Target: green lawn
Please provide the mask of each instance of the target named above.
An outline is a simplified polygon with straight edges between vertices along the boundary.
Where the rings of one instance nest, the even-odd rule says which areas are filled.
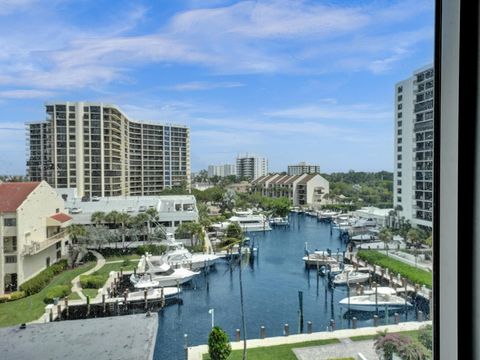
[[[131,254],[133,255],[114,256],[114,255],[105,257],[106,262],[122,260],[128,259],[131,260],[140,260],[141,256],[140,256],[136,254]]]
[[[139,261],[131,260],[129,265],[125,267],[122,262],[116,263],[108,263],[106,264],[101,268],[97,271],[92,274],[93,275],[97,275],[102,276],[104,284],[107,280],[111,271],[120,271],[121,268],[125,271],[131,271],[137,266],[138,262]]]
[[[365,260],[370,264],[380,265],[383,268],[388,268],[390,272],[396,273],[400,273],[402,277],[407,278],[410,282],[415,283],[426,286],[431,289],[433,280],[432,273],[391,258],[377,251],[373,250],[360,250],[357,255],[360,259]]]
[[[90,298],[90,300],[92,300],[96,297],[98,293],[98,289],[82,289],[82,291],[86,298],[88,295]]]
[[[68,299],[71,300],[81,300],[80,296],[77,294],[79,293],[73,292],[72,293],[68,295]]]
[[[358,336],[354,336],[349,338],[353,341],[358,341],[369,340],[374,339],[376,335],[360,335]],[[419,339],[418,338],[419,330],[411,330],[409,331],[397,332],[403,335],[406,335],[410,337],[415,340]]]
[[[58,285],[71,285],[71,281],[80,274],[94,267],[96,263],[94,262],[89,262],[75,269],[65,271],[54,278],[48,286],[38,293],[25,298],[10,302],[0,304],[0,327],[10,326],[23,323],[29,322],[37,319],[44,313],[46,304],[43,301],[46,294],[51,287]]]
[[[266,347],[261,347],[257,348],[247,349],[247,356],[249,360],[298,360],[291,349],[297,348],[315,346],[326,345],[340,342],[338,339],[329,339],[327,340],[320,340],[289,344]],[[243,350],[234,350],[228,358],[228,360],[238,360],[242,359]],[[208,354],[204,354],[203,357],[204,360],[209,360],[210,358]]]

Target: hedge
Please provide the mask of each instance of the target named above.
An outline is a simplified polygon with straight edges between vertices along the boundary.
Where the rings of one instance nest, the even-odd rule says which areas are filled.
[[[104,276],[94,275],[81,275],[80,278],[81,287],[83,288],[98,289],[104,286],[105,281],[103,277]]]
[[[48,285],[48,284],[53,278],[55,276],[67,269],[68,265],[67,260],[60,260],[60,261],[52,265],[31,279],[25,282],[20,286],[20,290],[24,292],[26,296],[29,296],[39,292]]]
[[[375,250],[358,250],[357,257],[371,264],[379,265],[384,268],[388,268],[390,272],[397,273],[406,278],[411,282],[415,284],[425,285],[427,287],[431,289],[433,280],[432,277],[432,273],[426,271],[404,263],[400,261],[391,258]]]
[[[15,291],[10,294],[10,301],[12,301],[20,299],[25,297],[26,295],[27,294],[23,291]]]
[[[63,298],[70,294],[71,290],[70,286],[66,285],[58,285],[53,287],[52,287],[47,293],[44,299],[44,302],[48,304],[54,302],[54,298]]]

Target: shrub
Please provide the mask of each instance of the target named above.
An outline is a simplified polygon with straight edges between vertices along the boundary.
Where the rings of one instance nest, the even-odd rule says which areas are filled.
[[[403,360],[427,360],[428,358],[427,351],[423,345],[418,342],[414,341],[409,337],[398,333],[388,334],[386,330],[383,332],[378,332],[374,344],[375,349],[380,358],[386,360],[392,360],[394,354],[399,356]]]
[[[427,325],[418,330],[419,331],[418,338],[421,344],[427,348],[427,349],[432,350],[433,348],[433,329],[432,325]]]
[[[131,261],[129,259],[125,259],[122,263],[122,267],[129,267],[127,266],[131,265]]]
[[[10,294],[10,301],[12,301],[20,299],[25,297],[26,295],[27,294],[23,291],[15,291]]]
[[[144,255],[147,252],[153,255],[161,255],[165,253],[166,251],[166,246],[162,245],[158,245],[148,244],[149,245],[145,245],[139,246],[136,250],[136,254],[140,255]]]
[[[208,341],[209,353],[211,360],[226,360],[232,351],[228,336],[219,326],[215,326],[212,330],[209,336]]]
[[[63,298],[70,294],[71,291],[70,286],[66,285],[59,285],[52,287],[47,293],[44,299],[44,302],[48,304],[53,302],[55,297],[56,298]]]
[[[105,281],[103,277],[99,275],[81,275],[80,277],[80,281],[82,288],[98,289],[104,286]]]
[[[66,269],[67,269],[68,265],[67,260],[62,260],[47,268],[31,279],[25,282],[20,286],[20,290],[25,292],[26,296],[29,296],[39,292],[57,275]]]
[[[0,303],[4,303],[10,300],[10,295],[0,295]]]

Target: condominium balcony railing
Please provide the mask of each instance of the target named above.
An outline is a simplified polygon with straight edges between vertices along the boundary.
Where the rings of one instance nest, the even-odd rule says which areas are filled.
[[[43,241],[33,241],[29,244],[25,245],[24,246],[22,253],[22,255],[34,255],[42,251],[65,238],[67,235],[67,231],[62,231],[50,237]]]

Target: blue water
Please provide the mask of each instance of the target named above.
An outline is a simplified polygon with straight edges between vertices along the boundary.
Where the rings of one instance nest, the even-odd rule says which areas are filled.
[[[242,264],[242,271],[247,334],[247,338],[259,338],[259,326],[265,326],[267,337],[283,335],[283,329],[285,322],[289,324],[291,334],[299,333],[299,305],[298,292],[303,290],[304,328],[305,332],[307,320],[313,322],[313,331],[325,331],[331,319],[335,320],[336,329],[351,327],[350,321],[343,316],[344,311],[338,306],[338,302],[347,295],[346,287],[329,288],[326,283],[326,278],[320,277],[318,283],[316,273],[313,269],[309,271],[305,269],[303,261],[305,241],[310,250],[331,248],[333,252],[345,250],[345,244],[340,240],[337,230],[331,231],[330,225],[318,222],[315,218],[304,215],[290,214],[291,225],[287,228],[275,228],[271,231],[248,234],[258,248],[258,255],[251,261],[246,258]],[[215,325],[222,327],[233,341],[235,337],[235,329],[242,329],[241,322],[239,287],[239,267],[231,268],[226,260],[216,264],[215,268],[210,270],[208,274],[202,274],[193,279],[190,285],[184,286],[181,296],[184,305],[173,305],[165,308],[159,312],[159,324],[154,359],[184,359],[184,334],[188,335],[188,346],[206,344],[211,326],[211,316],[208,311],[213,307]],[[373,319],[359,320],[358,326],[373,326]],[[380,318],[380,324],[393,323],[393,318]],[[413,313],[402,314],[402,321],[413,318]]]

